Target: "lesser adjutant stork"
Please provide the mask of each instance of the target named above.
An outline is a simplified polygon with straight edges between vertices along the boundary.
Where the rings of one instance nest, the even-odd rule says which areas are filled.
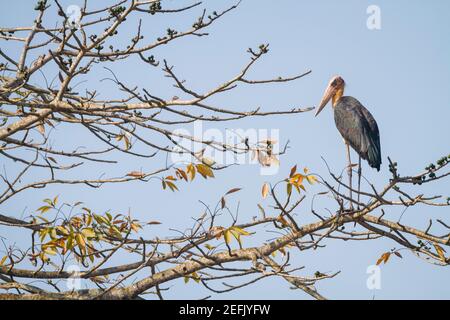
[[[334,112],[334,117],[336,126],[343,138],[347,148],[347,153],[350,196],[350,207],[353,208],[352,201],[352,167],[350,155],[350,146],[359,154],[358,180],[358,204],[359,200],[361,175],[361,158],[365,159],[372,168],[376,168],[379,172],[382,161],[381,156],[380,139],[378,126],[372,114],[356,99],[350,96],[343,96],[345,84],[344,80],[339,76],[335,76],[330,81],[316,112],[316,116],[319,114],[331,99]]]

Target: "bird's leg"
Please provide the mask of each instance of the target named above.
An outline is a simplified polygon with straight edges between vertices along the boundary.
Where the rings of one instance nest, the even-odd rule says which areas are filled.
[[[350,209],[353,210],[352,193],[352,166],[350,154],[350,147],[348,143],[346,142],[345,142],[347,149],[347,154],[348,166],[347,171],[348,169],[349,182],[349,186],[350,190],[349,194],[350,200]]]
[[[361,177],[362,173],[361,160],[361,156],[359,156],[358,173],[358,192],[357,199],[358,205],[358,211],[360,208],[360,204],[359,206],[360,198],[360,191]]]

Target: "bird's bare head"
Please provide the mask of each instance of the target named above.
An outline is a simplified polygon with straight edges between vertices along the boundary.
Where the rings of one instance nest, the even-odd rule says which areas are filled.
[[[319,104],[318,109],[315,115],[316,116],[319,114],[329,101],[332,97],[333,99],[333,107],[342,95],[345,85],[345,83],[342,77],[338,76],[334,76],[330,81]]]

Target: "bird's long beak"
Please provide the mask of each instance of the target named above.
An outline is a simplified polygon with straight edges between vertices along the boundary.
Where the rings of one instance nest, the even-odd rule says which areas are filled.
[[[330,84],[329,84],[326,90],[325,91],[323,96],[321,100],[316,113],[315,116],[317,116],[322,110],[330,100],[336,92],[337,89]]]

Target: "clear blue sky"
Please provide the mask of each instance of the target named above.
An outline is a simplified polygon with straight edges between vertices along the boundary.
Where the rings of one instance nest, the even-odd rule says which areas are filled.
[[[243,110],[260,106],[266,110],[317,105],[330,77],[339,73],[347,82],[346,93],[359,99],[372,113],[380,126],[383,164],[379,173],[364,166],[365,174],[379,188],[388,180],[387,155],[398,161],[401,174],[412,174],[421,170],[429,163],[449,152],[450,82],[450,2],[443,0],[426,1],[410,0],[385,1],[335,0],[299,1],[244,0],[241,6],[209,29],[209,37],[182,40],[155,51],[156,58],[165,57],[194,88],[205,90],[233,76],[247,60],[246,48],[270,42],[270,52],[250,74],[253,79],[282,75],[292,75],[311,69],[312,74],[293,83],[242,88],[213,100],[219,104]],[[26,215],[39,206],[43,198],[59,194],[61,199],[68,202],[81,201],[98,211],[130,212],[141,220],[159,220],[164,223],[158,230],[169,235],[167,228],[185,227],[191,224],[190,217],[200,214],[203,208],[197,199],[213,205],[224,192],[233,187],[244,187],[239,194],[241,220],[248,219],[257,214],[261,185],[266,181],[274,182],[285,177],[293,165],[305,166],[325,176],[326,170],[321,155],[330,163],[335,172],[340,172],[345,165],[345,149],[334,124],[331,108],[327,107],[317,119],[310,113],[284,117],[248,119],[217,128],[279,128],[281,144],[291,140],[289,153],[281,159],[280,175],[268,178],[260,175],[257,166],[241,166],[218,172],[215,180],[207,182],[201,180],[183,187],[181,193],[162,192],[158,182],[106,186],[98,191],[79,186],[48,188],[25,193],[1,209],[3,214]],[[342,271],[338,277],[320,283],[317,288],[328,298],[384,299],[401,298],[450,298],[447,268],[432,266],[406,252],[403,260],[397,259],[382,267],[382,289],[373,291],[366,289],[366,267],[375,262],[381,253],[396,245],[387,240],[351,243],[336,241],[326,241],[326,248],[303,254],[293,251],[292,263],[306,266],[304,275],[312,274],[317,270],[324,272]],[[295,299],[309,297],[298,291],[290,290],[287,283],[279,279],[269,279],[235,292],[213,297],[226,299],[239,298]],[[167,97],[178,94],[157,70],[116,64],[114,71],[131,84],[149,87]],[[1,26],[29,25],[35,14],[32,1],[16,1],[0,14]],[[125,157],[119,166],[90,167],[77,172],[81,176],[104,173],[115,175],[142,168],[147,171],[157,166],[150,161]],[[161,33],[170,25],[179,30],[190,25],[202,9],[195,9],[196,15],[182,14],[175,21],[156,17],[144,22],[144,34],[150,38]],[[408,209],[401,220],[424,229],[431,217],[448,218],[448,209],[435,210],[420,207]],[[198,298],[208,294],[201,286],[191,283],[186,287],[181,280],[176,280],[167,296],[171,298]],[[111,86],[98,81],[108,74],[101,69],[89,76],[87,87],[102,87],[105,97],[120,94]],[[373,4],[381,8],[381,30],[368,30],[366,26],[366,8]],[[85,143],[85,133],[71,130],[55,143]],[[202,5],[212,11],[225,8],[232,1],[208,0]],[[448,182],[424,189],[428,193],[448,193]],[[402,208],[388,211],[388,218],[398,219]],[[308,215],[309,204],[299,209],[299,214]],[[125,38],[132,27],[126,26],[120,33]],[[268,239],[273,235],[262,232],[258,240]],[[1,234],[7,238],[21,240],[15,234]],[[63,5],[78,4],[83,1],[62,1]],[[167,6],[175,6],[178,1],[167,1]],[[149,228],[146,235],[154,236]]]

